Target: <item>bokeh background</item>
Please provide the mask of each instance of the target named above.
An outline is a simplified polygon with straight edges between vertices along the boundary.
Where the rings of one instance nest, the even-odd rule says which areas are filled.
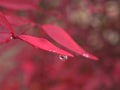
[[[14,15],[26,18],[31,20],[40,24],[44,24],[48,23],[55,24],[63,28],[77,43],[87,51],[98,57],[100,61],[96,61],[89,59],[85,58],[79,55],[73,58],[69,57],[65,60],[60,60],[59,55],[44,51],[33,47],[19,40],[12,40],[9,42],[0,44],[0,90],[120,90],[120,1],[118,0],[29,0],[21,0],[21,3],[28,1],[35,5],[39,7],[39,11],[32,9],[23,9],[22,6],[18,8],[6,7],[5,5],[1,4],[2,0],[0,0],[0,11]],[[12,25],[17,35],[24,29],[30,29],[24,33],[40,37],[46,38],[50,41],[57,46],[63,48],[55,42],[42,30],[37,27],[32,27],[28,24],[24,24],[19,26]],[[11,3],[16,4],[17,0],[7,0]],[[3,30],[1,26],[1,31]]]

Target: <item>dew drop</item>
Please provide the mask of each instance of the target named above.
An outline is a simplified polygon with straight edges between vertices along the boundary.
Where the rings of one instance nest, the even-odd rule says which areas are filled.
[[[57,52],[54,50],[52,50],[52,52]]]
[[[59,59],[63,61],[64,61],[68,59],[68,56],[63,55],[59,55]]]
[[[47,50],[50,52],[55,52],[52,50]]]
[[[83,56],[89,58],[89,55],[85,53],[84,55],[83,53]]]
[[[13,40],[13,37],[11,35],[10,40]]]

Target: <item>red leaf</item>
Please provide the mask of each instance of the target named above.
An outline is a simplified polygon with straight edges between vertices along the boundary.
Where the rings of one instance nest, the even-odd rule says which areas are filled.
[[[10,41],[10,36],[12,36],[8,33],[0,33],[0,43],[3,43],[8,41],[9,39]]]
[[[57,26],[52,25],[48,24],[43,25],[41,26],[44,31],[54,40],[61,45],[67,48],[72,51],[74,51],[74,52],[79,54],[85,57],[95,60],[99,59],[98,58],[88,53],[75,42],[63,29]]]
[[[16,16],[14,15],[6,14],[5,16],[9,22],[10,24],[14,25],[19,26],[27,24],[33,24],[30,20],[25,18]]]
[[[43,38],[39,38],[27,35],[20,35],[18,38],[32,45],[33,46],[47,51],[59,54],[69,56],[73,56],[73,55],[55,46],[47,40]]]
[[[38,4],[40,2],[37,0],[0,0],[0,6],[10,9],[19,10],[34,10],[35,8],[35,4]]]
[[[14,32],[11,26],[5,16],[0,12],[0,24],[4,27],[12,34],[14,33]]]

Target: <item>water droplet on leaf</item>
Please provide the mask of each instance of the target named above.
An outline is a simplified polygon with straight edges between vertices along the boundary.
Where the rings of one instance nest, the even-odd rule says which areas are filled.
[[[68,56],[60,55],[59,54],[59,59],[64,61],[68,59]]]
[[[10,39],[11,40],[14,38],[11,36]]]
[[[54,50],[52,50],[52,52],[57,52]]]
[[[89,58],[89,55],[85,53],[86,54],[83,54],[84,57]]]

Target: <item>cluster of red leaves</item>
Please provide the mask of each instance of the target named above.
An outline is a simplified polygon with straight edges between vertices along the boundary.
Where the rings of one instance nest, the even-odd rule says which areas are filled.
[[[80,13],[72,14],[76,12],[71,13],[72,10],[77,9],[83,11],[83,15],[86,11],[87,8],[87,14],[84,15],[94,14],[99,17],[99,14],[104,13],[104,7],[101,6],[105,4],[105,0],[97,1],[84,0],[78,1],[74,0],[68,1],[70,0],[53,0],[55,1],[49,0],[0,0],[0,5],[1,9],[0,16],[0,41],[1,45],[3,45],[0,49],[1,59],[2,65],[0,66],[0,70],[2,74],[1,77],[2,78],[0,88],[2,90],[14,90],[25,89],[29,88],[29,90],[107,90],[114,89],[119,90],[118,84],[120,79],[119,76],[120,75],[119,68],[119,58],[111,59],[110,55],[115,57],[114,53],[116,52],[119,53],[119,47],[115,48],[117,50],[111,49],[110,45],[102,47],[103,44],[98,42],[96,36],[96,32],[98,35],[97,29],[100,30],[109,27],[115,28],[120,27],[113,24],[119,22],[115,20],[108,21],[107,24],[99,26],[97,22],[93,19],[93,23],[89,23],[85,18],[87,17],[77,18],[79,14]],[[87,61],[87,59],[98,60],[98,58],[90,54],[78,45],[66,31],[60,27],[54,24],[56,23],[61,23],[66,26],[73,38],[77,38],[76,40],[78,43],[81,39],[86,40],[88,39],[88,41],[93,49],[98,50],[98,53],[101,60],[97,62],[91,61]],[[47,20],[48,20],[52,19],[49,24],[46,24]],[[116,60],[115,65],[112,66],[113,61],[111,60]],[[69,59],[65,62],[57,60],[60,59],[64,60]],[[111,67],[113,71],[108,71]],[[87,43],[84,47],[88,48]],[[93,41],[89,41],[93,37]],[[80,6],[76,4],[79,2]],[[94,6],[95,3],[99,5]],[[30,44],[33,48],[29,47]],[[28,43],[28,45],[22,42]],[[43,50],[37,50],[41,48]],[[80,5],[82,4],[87,6]],[[78,56],[82,55],[83,57]],[[9,63],[7,66],[6,63]],[[41,9],[44,8],[45,10]],[[34,36],[37,35],[38,37]]]
[[[0,6],[3,8],[1,12],[0,13],[0,22],[1,28],[0,37],[0,43],[8,44],[8,42],[11,42],[15,40],[21,40],[31,45],[36,48],[38,48],[51,52],[58,54],[59,54],[60,58],[64,60],[64,57],[68,57],[69,56],[71,57],[75,56],[75,53],[79,55],[81,55],[87,58],[93,59],[94,60],[98,60],[98,58],[88,53],[77,44],[63,29],[55,25],[50,24],[46,24],[40,25],[40,24],[30,20],[26,18],[21,17],[17,15],[16,14],[17,11],[22,10],[26,12],[30,12],[29,11],[42,13],[44,16],[48,16],[47,13],[40,9],[37,4],[41,2],[38,0],[0,0]],[[24,55],[22,55],[25,51],[23,47],[17,56],[15,55],[9,59],[15,58],[19,59],[16,61],[21,64],[19,65],[9,72],[8,72],[4,78],[6,79],[4,80],[2,80],[3,86],[1,86],[1,88],[7,90],[8,88],[13,89],[17,89],[19,85],[6,86],[8,85],[6,83],[8,79],[9,80],[7,77],[12,75],[16,73],[18,71],[22,71],[24,79],[23,80],[24,85],[28,85],[29,81],[34,73],[35,71],[35,67],[33,63],[32,63],[30,59],[31,59],[32,53],[30,55],[29,52],[32,52],[28,50]],[[51,43],[51,42],[44,38],[41,38],[29,35],[27,35],[23,34],[28,32],[30,28],[34,28],[35,27],[37,27],[45,32],[55,41],[69,50],[69,51],[64,50],[57,47]],[[28,29],[26,30],[20,28],[21,27],[26,25],[30,25],[27,27],[31,27]],[[19,34],[16,34],[15,28],[19,28],[21,29],[19,32]],[[60,19],[59,17],[53,14],[50,15],[56,16],[59,20]],[[23,59],[22,62],[18,61],[22,58]],[[9,49],[9,48],[13,48],[9,46],[8,51]],[[7,48],[2,47],[5,49]],[[15,44],[15,43],[16,42],[12,43]],[[27,48],[27,47],[25,48],[26,50]],[[15,81],[16,83],[18,82],[16,81]],[[23,56],[18,56],[21,55]],[[74,54],[71,54],[72,53]]]
[[[9,32],[7,36],[6,36],[6,32],[5,35],[4,35],[4,33],[1,33],[3,37],[4,36],[5,39],[5,40],[2,39],[0,42],[6,41],[7,38],[8,41],[9,38],[14,39],[20,39],[34,46],[35,47],[41,48],[41,49],[56,53],[61,55],[72,56],[74,56],[68,52],[56,47],[57,46],[55,46],[47,40],[43,38],[39,38],[27,35],[23,35],[23,34],[16,36],[18,35],[15,35],[14,31],[11,25],[10,24],[16,23],[16,20],[14,20],[14,17],[10,17],[10,15],[7,21],[7,18],[3,15],[5,14],[0,13],[0,21],[1,25],[7,29],[10,33]],[[75,52],[86,57],[90,58],[94,60],[96,60],[98,59],[94,56],[89,54],[75,43],[73,39],[62,29],[59,27],[49,24],[40,25],[35,23],[30,22],[29,20],[29,23],[27,19],[26,21],[30,24],[30,23],[36,25],[40,28],[41,28],[51,37],[57,42],[67,48],[70,49],[70,50]],[[24,20],[23,22],[20,18],[16,18],[20,21],[21,21],[22,24],[24,24]],[[14,23],[9,23],[9,18],[11,21],[12,22]],[[7,3],[9,4],[8,1]],[[61,36],[62,34],[62,38]],[[5,38],[5,36],[7,37]]]

